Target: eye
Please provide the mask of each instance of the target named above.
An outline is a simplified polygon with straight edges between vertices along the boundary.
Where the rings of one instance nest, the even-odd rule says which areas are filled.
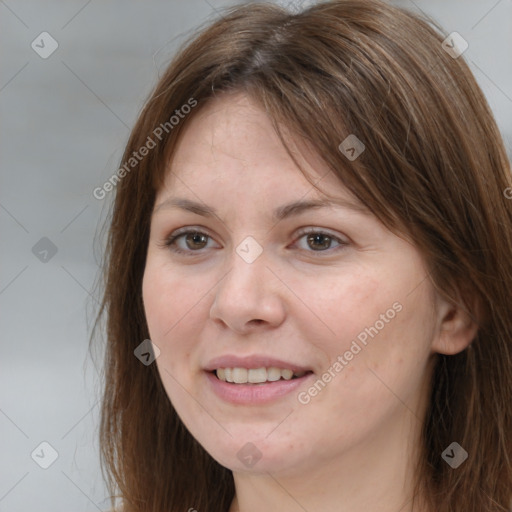
[[[192,230],[189,228],[184,228],[173,233],[160,244],[176,253],[192,256],[201,252],[201,250],[207,248],[208,241],[212,239],[207,233],[197,230]],[[341,250],[350,243],[341,239],[329,233],[313,228],[306,228],[299,233],[295,243],[300,240],[305,239],[308,249],[303,247],[300,249],[309,252],[325,252],[329,250]],[[339,245],[333,249],[331,246],[333,242]],[[181,246],[178,242],[182,241]]]
[[[315,252],[323,252],[329,250],[333,241],[334,241],[339,245],[333,249],[338,250],[342,249],[349,244],[348,241],[344,241],[337,237],[323,231],[312,228],[307,228],[306,230],[302,230],[299,234],[299,238],[297,240],[305,239],[307,246]]]
[[[170,235],[164,242],[162,246],[169,248],[174,252],[182,254],[185,254],[193,252],[199,252],[200,249],[204,249],[210,237],[209,235],[198,230],[189,230],[179,230]],[[178,246],[177,242],[183,238],[185,246]]]

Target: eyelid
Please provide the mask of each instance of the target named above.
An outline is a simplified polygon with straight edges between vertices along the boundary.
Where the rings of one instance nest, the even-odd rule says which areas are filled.
[[[165,236],[161,242],[157,242],[157,246],[164,248],[168,248],[182,235],[193,233],[203,234],[209,237],[209,239],[214,240],[214,237],[210,235],[208,229],[201,226],[185,226],[172,231],[169,235]],[[191,251],[175,250],[175,252],[186,252],[193,253],[195,252],[200,253],[200,251]]]
[[[324,228],[314,227],[307,227],[299,230],[299,232],[295,235],[293,245],[294,245],[302,238],[306,235],[311,234],[318,234],[325,235],[339,244],[338,247],[331,248],[324,250],[315,251],[302,249],[303,252],[318,254],[332,255],[338,252],[346,247],[352,243],[350,239],[345,236],[346,240],[345,240],[337,234],[333,234],[330,230]]]
[[[317,233],[321,234],[326,235],[342,243],[350,243],[349,238],[345,235],[346,240],[344,240],[339,235],[332,232],[329,229],[317,227],[308,227],[304,228],[301,228],[295,236],[296,240],[306,234],[317,234]]]

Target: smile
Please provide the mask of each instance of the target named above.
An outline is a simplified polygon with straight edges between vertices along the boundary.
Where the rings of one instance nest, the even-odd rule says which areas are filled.
[[[238,384],[263,384],[269,382],[275,382],[281,380],[281,379],[287,381],[302,377],[308,372],[304,371],[293,372],[293,370],[274,367],[267,368],[263,367],[255,369],[251,368],[233,367],[235,368],[219,368],[214,372],[219,380],[226,382]]]
[[[302,371],[296,374],[290,369],[282,369],[275,367],[251,369],[236,367],[232,368],[220,368],[216,370],[204,372],[211,390],[215,396],[225,402],[236,405],[254,406],[270,404],[288,396],[295,396],[300,386],[306,386],[305,382],[314,378],[314,373],[310,371]]]

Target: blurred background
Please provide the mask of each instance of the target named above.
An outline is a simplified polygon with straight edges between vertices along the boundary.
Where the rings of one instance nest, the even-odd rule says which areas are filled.
[[[87,352],[94,311],[99,299],[93,285],[98,277],[102,244],[101,229],[113,194],[97,200],[92,194],[117,170],[127,138],[144,101],[180,43],[206,21],[216,19],[224,8],[237,2],[210,0],[45,0],[0,0],[0,153],[1,157],[0,224],[3,239],[0,272],[1,351],[0,367],[0,512],[93,512],[110,508],[101,475],[97,440],[100,391],[101,348],[95,361]],[[512,149],[512,0],[406,0],[389,2],[435,18],[448,33],[456,31],[470,44],[463,55],[488,99],[506,143],[510,158]],[[276,2],[295,10],[315,2]]]

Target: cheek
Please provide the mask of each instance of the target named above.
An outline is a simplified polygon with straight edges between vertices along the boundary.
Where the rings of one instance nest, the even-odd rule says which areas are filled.
[[[171,315],[165,314],[175,310],[176,304],[175,295],[170,295],[164,274],[160,273],[156,267],[152,264],[149,258],[144,274],[142,286],[144,309],[151,339],[155,343],[163,337],[165,333],[172,325],[169,321]]]
[[[155,338],[171,337],[178,328],[180,323],[188,319],[190,315],[194,315],[195,306],[200,306],[201,298],[205,291],[198,289],[194,281],[180,275],[179,269],[171,268],[155,256],[149,256],[145,269],[142,286],[144,308],[150,331]]]
[[[204,308],[199,296],[190,291],[195,287],[187,288],[177,272],[170,272],[160,265],[155,264],[148,257],[142,288],[145,314],[151,340],[160,348],[160,355],[156,362],[160,367],[164,367],[173,374],[188,364],[189,357],[194,337],[193,332],[195,328],[200,329],[200,322],[195,320]]]
[[[345,275],[335,280],[319,280],[297,283],[300,295],[308,297],[309,321],[303,316],[296,318],[302,318],[301,330],[308,341],[313,342],[324,354],[324,370],[331,372],[331,376],[323,374],[335,385],[328,384],[340,397],[348,392],[358,399],[354,405],[376,403],[386,395],[391,395],[384,382],[399,393],[408,392],[408,387],[417,388],[425,369],[434,332],[434,325],[431,307],[432,298],[426,284],[411,292],[417,284],[416,274],[404,267],[401,273],[359,271]]]
[[[293,301],[295,318],[301,319],[302,330],[306,330],[308,341],[318,340],[318,346],[324,350],[331,358],[349,349],[352,340],[356,339],[358,335],[364,336],[364,329],[372,325],[379,319],[379,315],[392,307],[393,299],[396,295],[393,290],[389,288],[389,283],[382,280],[375,273],[362,269],[356,272],[341,272],[338,277],[332,272],[327,273],[323,276],[299,280],[295,279],[293,286],[294,290],[301,301]]]
[[[192,371],[193,363],[191,356],[195,337],[193,329],[201,324],[194,319],[194,315],[200,314],[201,303],[198,298],[188,292],[177,272],[171,272],[165,269],[165,265],[157,265],[154,260],[148,258],[142,286],[145,314],[148,326],[150,338],[160,351],[159,357],[155,361],[166,394],[183,421],[190,417],[195,417],[201,413],[186,390],[190,390],[193,377]]]

